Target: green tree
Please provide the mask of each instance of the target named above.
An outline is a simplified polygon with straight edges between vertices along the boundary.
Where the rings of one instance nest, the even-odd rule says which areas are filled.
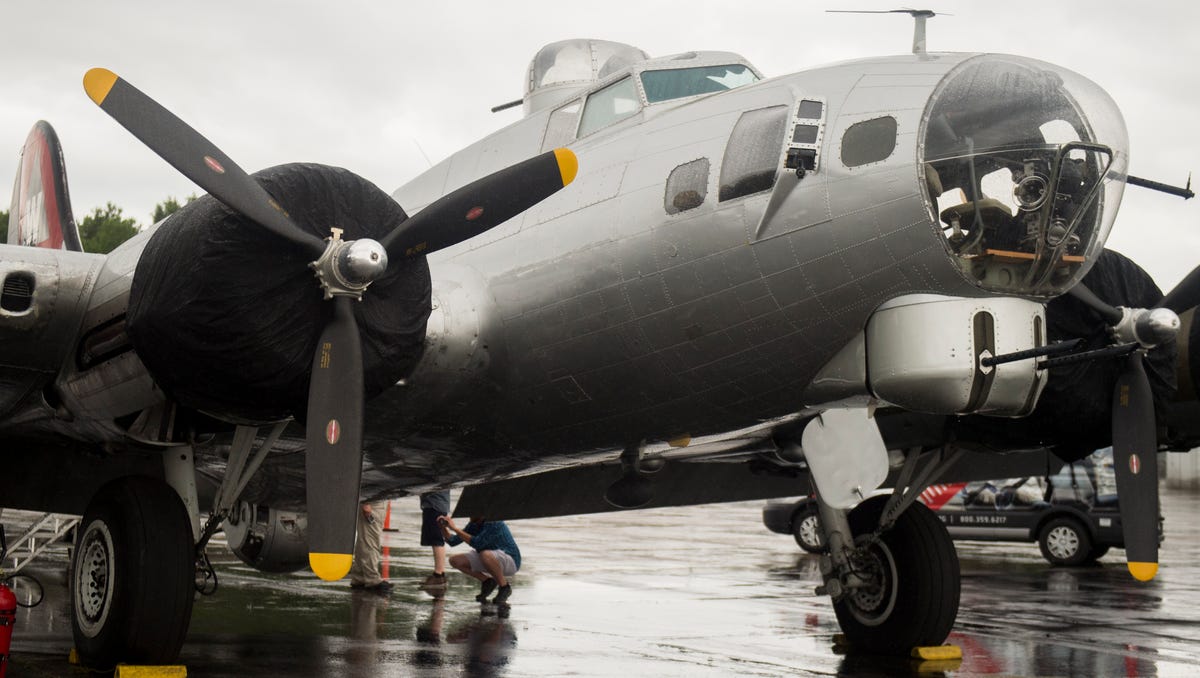
[[[104,208],[97,207],[78,223],[78,227],[84,251],[106,254],[139,232],[135,219],[123,217],[123,210],[110,201]]]
[[[7,239],[9,212],[6,210],[0,210],[0,244],[7,244]]]
[[[196,194],[191,194],[185,198],[185,202],[181,205],[175,197],[171,196],[156,205],[152,214],[151,224],[156,224],[186,205],[197,199]]]

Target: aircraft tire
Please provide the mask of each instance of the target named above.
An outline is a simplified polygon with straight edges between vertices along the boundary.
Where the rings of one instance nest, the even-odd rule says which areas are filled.
[[[70,577],[74,643],[84,664],[107,669],[116,663],[167,664],[176,660],[189,625],[195,589],[193,541],[186,509],[174,490],[160,480],[139,476],[124,476],[103,486],[90,501],[79,526]]]
[[[1047,522],[1039,533],[1038,543],[1043,557],[1053,565],[1070,566],[1077,566],[1089,561],[1092,550],[1092,540],[1087,530],[1077,519],[1069,517],[1058,517]]]
[[[808,553],[817,554],[823,553],[825,549],[818,513],[814,506],[810,505],[801,509],[793,518],[792,527],[793,536],[798,546]]]
[[[908,655],[914,647],[941,645],[949,634],[957,614],[960,595],[960,574],[958,558],[952,541],[944,525],[934,513],[922,504],[915,503],[901,514],[891,529],[873,541],[871,537],[888,497],[880,496],[867,499],[849,513],[849,523],[858,543],[867,544],[863,571],[874,571],[874,585],[848,592],[834,604],[835,613],[848,642],[855,650],[869,654]]]

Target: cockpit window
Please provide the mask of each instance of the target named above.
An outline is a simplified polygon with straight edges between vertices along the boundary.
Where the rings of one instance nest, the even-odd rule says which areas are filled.
[[[648,71],[642,73],[641,77],[647,100],[651,104],[668,100],[728,90],[755,82],[758,78],[747,66],[738,64]]]
[[[542,147],[543,151],[567,145],[574,140],[574,134],[578,123],[581,104],[580,100],[575,100],[556,109],[550,114]]]
[[[632,77],[626,77],[615,83],[593,93],[587,98],[577,136],[582,137],[636,114],[641,107]]]

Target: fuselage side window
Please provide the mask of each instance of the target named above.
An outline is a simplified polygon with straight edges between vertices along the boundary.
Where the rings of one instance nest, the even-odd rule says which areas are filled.
[[[724,201],[771,189],[774,184],[780,160],[789,110],[789,106],[775,106],[744,112],[735,125],[728,142],[723,156],[720,178],[719,201]]]
[[[626,77],[588,96],[578,130],[578,137],[582,137],[636,114],[641,108],[633,77]]]
[[[706,157],[678,165],[670,174],[667,181],[664,202],[665,211],[669,214],[677,214],[700,206],[706,198],[708,181],[710,170],[710,162]]]
[[[581,104],[580,100],[575,100],[554,110],[550,115],[542,147],[543,151],[564,146],[574,140]]]
[[[897,139],[897,122],[894,117],[886,116],[857,123],[850,126],[843,135],[841,147],[841,159],[846,166],[851,168],[882,161],[890,156],[896,147]]]

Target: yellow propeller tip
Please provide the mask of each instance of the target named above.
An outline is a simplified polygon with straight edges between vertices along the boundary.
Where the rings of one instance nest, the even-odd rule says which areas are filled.
[[[570,149],[564,148],[557,148],[554,151],[563,181],[563,186],[570,184],[576,176],[578,169],[578,161],[576,156]]]
[[[1158,568],[1158,562],[1131,562],[1127,562],[1128,569],[1134,578],[1140,581],[1150,581],[1156,576]]]
[[[83,81],[85,90],[88,95],[97,105],[101,105],[118,78],[116,74],[104,68],[91,68],[85,75]]]
[[[352,563],[352,555],[336,553],[315,553],[309,552],[309,559],[311,570],[321,579],[327,581],[335,581],[343,578],[349,573]]]

